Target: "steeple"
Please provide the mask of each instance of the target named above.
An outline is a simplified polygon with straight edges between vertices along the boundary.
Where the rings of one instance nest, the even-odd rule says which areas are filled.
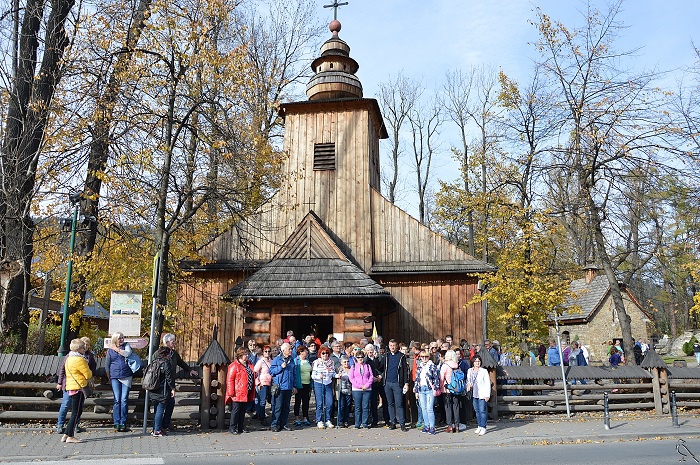
[[[358,63],[349,56],[350,47],[337,36],[341,29],[341,23],[335,18],[328,26],[333,36],[321,46],[321,56],[312,61],[311,68],[315,74],[308,83],[306,92],[309,100],[320,100],[346,98],[363,98],[361,82],[355,75],[359,67]]]

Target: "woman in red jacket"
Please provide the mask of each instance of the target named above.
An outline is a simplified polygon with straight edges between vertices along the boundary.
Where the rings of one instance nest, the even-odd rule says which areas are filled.
[[[236,350],[236,359],[229,366],[227,375],[227,379],[225,403],[232,402],[230,425],[229,431],[233,434],[240,434],[248,431],[244,427],[246,405],[254,400],[255,392],[255,374],[253,365],[248,360],[248,354],[246,349],[242,347]]]

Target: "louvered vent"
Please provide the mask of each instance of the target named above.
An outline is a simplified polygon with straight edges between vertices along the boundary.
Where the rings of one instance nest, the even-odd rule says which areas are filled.
[[[314,163],[313,170],[335,170],[335,143],[318,143],[314,145]]]

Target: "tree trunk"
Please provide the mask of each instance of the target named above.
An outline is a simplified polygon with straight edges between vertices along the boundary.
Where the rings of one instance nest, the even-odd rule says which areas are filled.
[[[42,0],[28,0],[25,5],[20,34],[17,43],[17,62],[13,64],[12,87],[5,118],[5,130],[1,153],[0,195],[0,245],[2,252],[1,266],[3,287],[0,293],[0,340],[18,339],[13,350],[22,352],[26,351],[26,340],[28,323],[27,296],[30,286],[30,272],[33,253],[33,235],[35,227],[30,215],[40,148],[51,107],[51,101],[61,76],[61,64],[63,53],[69,42],[64,27],[66,19],[74,4],[74,0],[55,0],[51,2],[51,12],[42,28],[42,19],[45,15],[46,2]],[[41,52],[42,60],[40,66],[38,60],[40,42],[43,46]],[[40,37],[41,30],[45,36]]]
[[[84,194],[80,202],[80,210],[83,215],[90,219],[77,234],[75,251],[76,256],[89,258],[95,248],[98,232],[99,204],[103,175],[107,166],[110,144],[109,138],[114,119],[114,110],[124,82],[128,75],[127,70],[133,56],[132,51],[136,46],[150,14],[151,0],[141,0],[133,16],[132,24],[127,35],[127,41],[119,54],[115,65],[110,75],[102,96],[98,100],[92,118],[94,124],[88,162],[88,168],[83,190]],[[71,314],[75,309],[81,309],[86,301],[87,285],[85,276],[77,275],[71,291],[76,293],[79,297],[74,309],[70,309]]]
[[[594,237],[598,256],[610,286],[611,296],[613,300],[613,304],[618,314],[623,341],[623,351],[626,355],[625,360],[626,365],[636,365],[633,353],[634,343],[632,342],[631,319],[626,311],[622,295],[620,286],[614,271],[611,260],[607,252],[604,235],[602,229],[600,216],[598,207],[592,197],[590,190],[584,186],[584,190],[590,213],[590,226],[594,233]]]

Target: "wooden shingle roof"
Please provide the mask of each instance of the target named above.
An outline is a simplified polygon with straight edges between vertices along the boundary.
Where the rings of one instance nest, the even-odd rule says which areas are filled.
[[[325,230],[319,219],[312,211],[303,220],[278,251],[272,261],[263,266],[260,270],[225,293],[221,298],[228,299],[260,299],[354,297],[390,297],[389,292],[363,272],[344,255]]]

